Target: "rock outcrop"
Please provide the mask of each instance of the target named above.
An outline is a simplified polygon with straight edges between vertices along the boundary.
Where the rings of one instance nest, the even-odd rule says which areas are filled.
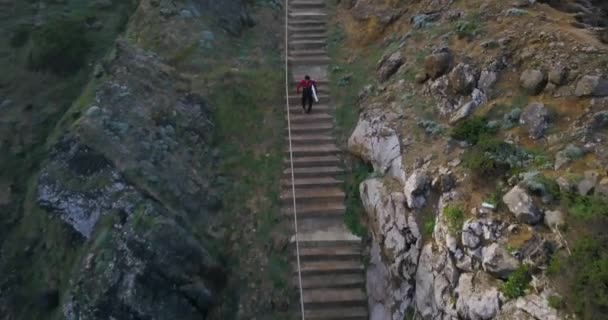
[[[409,212],[405,207],[405,196],[400,191],[392,191],[390,186],[381,179],[376,178],[363,181],[360,187],[361,198],[369,220],[372,233],[371,263],[367,271],[367,284],[371,314],[370,319],[403,319],[414,297],[415,277],[422,240],[413,212]]]
[[[51,214],[56,215],[87,241],[83,245],[83,258],[75,269],[70,286],[62,297],[63,313],[66,319],[106,319],[159,318],[202,319],[216,300],[225,276],[222,266],[208,250],[209,245],[185,223],[194,214],[204,221],[211,219],[218,201],[213,189],[215,164],[211,143],[212,125],[206,105],[202,99],[180,89],[180,80],[176,73],[154,55],[135,48],[122,41],[117,44],[115,58],[106,65],[106,75],[78,124],[55,145],[49,162],[44,166],[38,182],[37,202]],[[208,159],[206,163],[197,159]]]

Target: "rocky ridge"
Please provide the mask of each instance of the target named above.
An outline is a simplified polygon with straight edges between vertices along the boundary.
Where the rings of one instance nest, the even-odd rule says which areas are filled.
[[[584,196],[606,204],[600,181],[605,178],[606,160],[604,146],[606,135],[604,117],[608,95],[604,90],[608,67],[596,54],[606,54],[608,47],[601,43],[604,25],[581,13],[599,10],[592,3],[581,4],[575,17],[564,15],[557,1],[547,1],[551,6],[533,1],[494,2],[485,0],[470,6],[450,1],[420,1],[394,6],[403,16],[394,20],[380,10],[372,11],[390,24],[373,28],[366,26],[356,8],[372,4],[361,0],[338,8],[342,16],[335,20],[346,29],[345,45],[357,53],[356,41],[372,38],[385,50],[375,69],[376,73],[358,75],[378,79],[361,90],[358,103],[361,113],[348,142],[350,152],[373,166],[374,174],[360,184],[360,193],[370,232],[371,262],[368,271],[368,288],[371,319],[402,319],[411,315],[415,319],[568,319],[575,316],[560,303],[568,292],[551,274],[552,262],[571,253],[563,228],[578,211],[569,203]],[[342,62],[341,68],[348,70],[351,64],[363,63],[366,52]],[[563,32],[558,31],[559,18],[572,22],[572,27]],[[534,147],[547,150],[542,159],[529,150]],[[522,30],[521,26],[533,26],[532,19],[544,21],[538,27]],[[590,313],[601,318],[601,307]],[[572,42],[572,50],[559,43]],[[582,19],[590,23],[583,26],[576,22]]]

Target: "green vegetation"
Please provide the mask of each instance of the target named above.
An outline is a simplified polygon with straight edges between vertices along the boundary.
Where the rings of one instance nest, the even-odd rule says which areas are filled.
[[[563,298],[559,296],[555,295],[552,295],[548,297],[548,305],[553,308],[555,309],[559,309],[563,308],[564,304]]]
[[[522,265],[509,276],[507,280],[503,285],[501,289],[505,296],[512,299],[520,297],[524,295],[530,281],[531,281],[531,277],[529,273],[529,267],[525,265]]]
[[[583,319],[596,319],[598,315],[603,314],[602,310],[608,309],[608,251],[605,246],[606,240],[608,240],[605,235],[599,236],[595,238],[588,236],[581,238],[574,243],[571,256],[555,256],[552,261],[549,270],[550,274],[564,283],[567,289],[564,293],[567,299],[566,304],[570,303],[570,307]]]
[[[459,21],[456,25],[456,33],[459,38],[471,40],[477,36],[483,34],[484,32],[483,26],[479,23],[481,21],[479,12],[468,16],[463,20]]]
[[[570,193],[565,196],[565,203],[568,208],[568,213],[574,217],[583,219],[588,220],[590,219],[604,217],[604,218],[608,217],[608,202],[604,199],[598,196],[582,196],[574,193]]]
[[[495,134],[496,130],[487,126],[488,121],[486,118],[475,116],[462,121],[452,130],[451,137],[457,140],[466,141],[472,145],[478,144],[479,140],[487,136]]]
[[[423,229],[425,235],[432,236],[435,226],[435,218],[431,216],[432,217],[428,217],[424,222]]]
[[[539,196],[544,197],[551,200],[559,200],[561,197],[561,192],[559,186],[555,180],[544,175],[540,174],[535,174],[534,176],[528,179],[525,179],[526,188],[531,192]]]
[[[368,77],[375,72],[376,65],[384,52],[384,47],[377,45],[371,46],[366,53],[359,56],[359,59],[351,63],[347,63],[348,59],[352,57],[352,53],[344,47],[342,41],[345,37],[344,31],[340,26],[332,25],[330,31],[328,46],[328,52],[333,61],[339,63],[333,67],[329,75],[330,81],[329,85],[332,93],[332,98],[335,102],[336,109],[335,116],[337,125],[336,132],[339,144],[345,144],[352,131],[356,125],[359,118],[359,110],[358,106],[359,94],[364,87],[372,82]]]
[[[447,221],[448,228],[451,233],[457,233],[461,232],[464,222],[465,218],[465,214],[461,206],[446,206],[443,211],[445,217]]]
[[[525,156],[525,152],[510,144],[491,137],[483,136],[478,143],[465,154],[463,161],[465,166],[479,176],[493,176],[502,174],[510,169],[517,169],[522,166],[522,162]]]
[[[49,70],[56,74],[61,75],[71,74],[79,70],[84,64],[90,51],[92,50],[92,43],[87,37],[84,26],[84,21],[77,18],[59,18],[48,23],[40,30],[33,34],[33,46],[31,50],[28,63],[29,67],[35,70]]]
[[[369,177],[370,171],[369,167],[361,161],[356,161],[350,171],[345,174],[344,179],[344,187],[346,195],[346,212],[344,217],[344,221],[348,229],[354,234],[361,237],[367,236],[367,226],[363,223],[365,218],[365,213],[360,196],[359,187],[364,180]]]

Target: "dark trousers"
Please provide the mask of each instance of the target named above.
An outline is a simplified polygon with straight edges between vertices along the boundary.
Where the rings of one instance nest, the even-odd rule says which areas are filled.
[[[302,107],[305,111],[306,113],[310,113],[311,111],[312,106],[313,102],[313,95],[312,88],[310,87],[308,88],[304,88],[302,94]]]

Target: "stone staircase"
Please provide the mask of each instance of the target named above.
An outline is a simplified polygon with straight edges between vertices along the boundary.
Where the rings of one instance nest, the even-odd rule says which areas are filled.
[[[344,197],[340,177],[343,173],[340,151],[333,136],[334,122],[328,85],[327,68],[330,60],[326,52],[327,16],[325,0],[291,0],[290,5],[288,30],[289,52],[287,57],[293,77],[290,90],[293,95],[289,96],[295,191],[298,221],[301,269],[305,318],[311,320],[368,319],[367,298],[365,291],[365,273],[362,258],[362,246],[361,239],[351,234],[346,228],[343,222],[345,212]],[[306,74],[317,80],[319,103],[313,105],[311,114],[304,114],[301,107],[300,96],[295,94],[295,84]],[[288,150],[286,148],[282,184],[282,212],[289,220],[294,218],[291,171]],[[299,282],[296,254],[295,237],[292,237],[293,284],[297,287]]]

